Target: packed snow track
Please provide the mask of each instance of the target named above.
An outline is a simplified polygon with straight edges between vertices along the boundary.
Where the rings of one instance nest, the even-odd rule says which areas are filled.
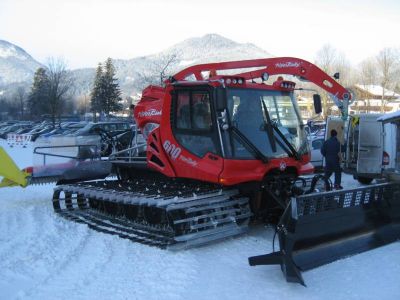
[[[272,251],[274,228],[262,226],[251,226],[249,232],[236,238],[229,238],[221,242],[179,252],[162,250],[157,247],[152,247],[93,230],[83,224],[69,221],[55,213],[52,206],[53,184],[20,188],[5,188],[0,190],[0,299],[139,299],[302,299],[306,300],[329,299],[400,299],[400,242],[358,255],[303,273],[308,288],[287,283],[277,266],[249,267],[247,257]],[[32,164],[32,148],[8,148],[5,141],[2,145],[21,168]],[[358,185],[350,176],[344,176],[344,186]]]

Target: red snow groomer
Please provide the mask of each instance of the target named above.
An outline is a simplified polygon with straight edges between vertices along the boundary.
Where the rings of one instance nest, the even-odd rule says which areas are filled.
[[[281,250],[268,256],[250,258],[250,264],[280,264],[288,280],[304,283],[300,271],[392,241],[398,234],[392,225],[399,220],[399,206],[392,194],[397,191],[396,186],[387,184],[349,191],[318,193],[308,190],[309,195],[295,184],[300,175],[313,173],[307,139],[294,92],[296,83],[282,78],[286,74],[313,83],[338,99],[348,101],[351,97],[348,91],[316,66],[301,59],[286,57],[206,64],[189,67],[167,79],[164,87],[150,86],[145,89],[134,113],[136,123],[146,140],[146,153],[140,157],[139,144],[110,156],[117,179],[57,186],[54,193],[53,204],[56,211],[68,218],[89,224],[92,228],[144,243],[172,249],[192,247],[245,232],[253,218],[277,223]],[[320,97],[315,94],[314,101],[318,113],[321,105]],[[360,248],[357,242],[363,239],[363,244]],[[367,236],[378,241],[365,240]],[[345,104],[340,109],[345,110]]]

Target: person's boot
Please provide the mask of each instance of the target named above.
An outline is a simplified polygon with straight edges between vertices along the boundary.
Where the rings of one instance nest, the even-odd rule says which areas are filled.
[[[337,184],[335,184],[334,187],[335,190],[342,190],[343,188],[341,185]]]

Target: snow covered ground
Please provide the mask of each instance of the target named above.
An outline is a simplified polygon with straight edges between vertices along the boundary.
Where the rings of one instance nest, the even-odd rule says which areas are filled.
[[[307,287],[286,282],[278,266],[265,266],[249,267],[247,257],[267,253],[272,250],[273,229],[261,226],[252,227],[249,234],[204,247],[175,253],[135,243],[91,230],[85,225],[67,221],[53,213],[51,202],[53,185],[0,189],[0,299],[207,299],[400,299],[400,242],[395,243],[303,273]],[[32,164],[32,148],[9,148],[3,140],[1,144],[21,168]],[[350,176],[344,176],[344,186],[355,185]]]

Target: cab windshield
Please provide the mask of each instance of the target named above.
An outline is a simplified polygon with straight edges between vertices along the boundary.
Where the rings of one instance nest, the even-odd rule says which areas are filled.
[[[293,93],[288,92],[246,89],[227,89],[227,100],[230,125],[248,140],[259,151],[267,158],[284,157],[292,155],[303,154],[307,151],[307,142],[296,102],[293,98]],[[236,137],[234,133],[231,139],[232,143],[231,151],[230,155],[235,158],[255,158],[250,148],[243,142],[243,138]]]

